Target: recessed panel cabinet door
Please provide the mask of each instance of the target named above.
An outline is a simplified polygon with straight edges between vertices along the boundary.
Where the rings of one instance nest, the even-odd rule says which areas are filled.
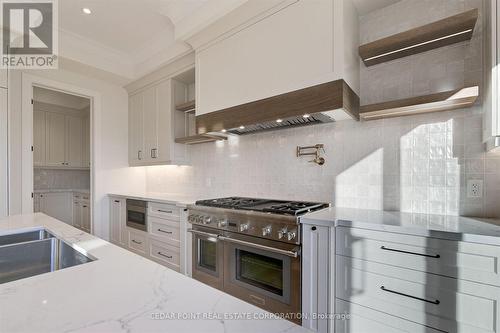
[[[153,162],[170,162],[174,157],[171,148],[173,145],[173,130],[178,126],[185,127],[184,122],[180,125],[175,123],[172,114],[172,87],[171,80],[168,80],[161,83],[156,86],[157,116],[157,121],[158,127],[156,132],[157,134],[157,151],[153,152]]]
[[[81,167],[86,166],[83,162],[83,129],[84,127],[83,118],[79,117],[67,116],[67,137],[66,150],[67,148],[66,156],[67,156],[66,160],[67,166],[74,167]]]
[[[82,226],[82,204],[78,201],[74,201],[73,204],[73,219],[72,224],[74,227],[81,228]]]
[[[46,117],[46,166],[65,166],[65,157],[66,147],[65,143],[66,135],[66,116],[62,114],[47,112]]]
[[[41,194],[40,207],[41,211],[47,215],[69,224],[71,224],[72,220],[71,211],[71,194],[68,192],[63,192],[59,193],[45,193]]]
[[[129,165],[135,165],[139,164],[142,160],[144,156],[143,128],[143,97],[142,93],[138,93],[131,96],[129,100]]]
[[[158,115],[157,90],[156,86],[154,86],[149,88],[143,92],[143,119],[144,141],[145,151],[143,161],[153,161],[156,157],[158,153]]]
[[[91,229],[90,211],[90,207],[88,203],[82,203],[81,206],[81,215],[82,229],[85,231],[90,233]]]
[[[87,117],[83,119],[83,157],[82,155],[83,161],[83,166],[86,167],[90,167],[90,117]]]
[[[33,149],[34,147],[33,156],[33,160],[34,166],[45,166],[46,142],[46,112],[33,112],[33,129],[34,127],[33,136]]]
[[[123,200],[116,198],[111,198],[110,219],[110,239],[112,243],[119,245],[126,243],[122,236],[122,219],[126,218],[122,215],[122,208],[124,204]]]

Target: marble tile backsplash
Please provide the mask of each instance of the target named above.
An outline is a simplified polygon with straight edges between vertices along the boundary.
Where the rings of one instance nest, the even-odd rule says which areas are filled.
[[[235,195],[332,202],[335,206],[344,207],[395,210],[408,212],[490,217],[500,217],[500,152],[485,153],[482,141],[482,108],[479,100],[478,105],[468,109],[366,122],[347,121],[229,138],[227,142],[189,146],[191,166],[160,166],[147,168],[147,190],[154,192],[175,192],[203,197],[215,197]],[[361,63],[361,103],[366,104],[415,96],[458,88],[465,85],[482,83],[482,0],[403,0],[393,5],[360,17],[360,41],[365,43],[473,8],[479,8],[480,14],[472,40],[367,68]],[[297,158],[295,152],[296,146],[325,143],[326,165],[320,166],[308,162],[307,157]],[[482,198],[467,198],[468,180],[483,180],[484,192]]]
[[[85,170],[67,170],[45,169],[36,168],[34,171],[34,190],[61,189],[90,189],[90,172]]]
[[[342,207],[394,210],[407,212],[500,217],[500,153],[484,153],[481,142],[481,107],[425,115],[364,122],[347,121],[229,138],[227,142],[190,146],[191,166],[163,166],[147,167],[147,190],[153,192],[179,193],[204,197],[215,197],[237,195],[303,200],[326,201]],[[324,143],[326,163],[323,167],[309,162],[307,157],[296,158],[295,151],[297,145],[310,145]],[[471,179],[484,180],[484,197],[479,199],[466,198],[467,181]]]

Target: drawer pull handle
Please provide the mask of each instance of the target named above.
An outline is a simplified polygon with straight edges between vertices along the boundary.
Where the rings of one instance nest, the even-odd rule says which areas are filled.
[[[133,239],[132,238],[132,242],[140,245],[141,244],[143,243],[138,241],[137,241]]]
[[[114,200],[115,203],[120,203],[120,201],[118,200]]]
[[[401,250],[394,249],[383,246],[381,246],[380,249],[388,251],[403,253],[408,254],[417,255],[432,258],[440,258],[440,255],[438,254],[434,255],[424,254],[413,252]]]
[[[168,259],[172,259],[172,256],[170,256],[166,255],[161,252],[157,252],[157,254],[162,256]]]
[[[172,232],[170,231],[166,231],[159,228],[157,230],[160,232],[168,234],[172,234]]]
[[[164,210],[158,209],[158,212],[166,213],[171,214],[174,212],[172,210],[166,211],[168,210]]]
[[[382,286],[379,288],[383,291],[399,295],[410,298],[433,304],[437,305],[440,304],[440,301],[436,299],[437,300],[430,300],[414,296],[402,293],[392,290],[388,289],[383,286]]]

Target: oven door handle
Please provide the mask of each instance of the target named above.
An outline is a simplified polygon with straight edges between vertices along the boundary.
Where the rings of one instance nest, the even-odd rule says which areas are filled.
[[[220,240],[229,242],[259,249],[267,251],[274,253],[285,255],[290,257],[297,258],[300,252],[296,251],[291,251],[279,249],[263,245],[250,242],[223,236],[219,236]]]
[[[214,234],[206,232],[191,229],[187,229],[188,232],[198,235],[214,238],[213,241],[213,242],[217,242],[220,236],[218,234]]]

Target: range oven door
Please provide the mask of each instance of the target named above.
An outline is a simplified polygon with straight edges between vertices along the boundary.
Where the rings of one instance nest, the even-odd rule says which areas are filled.
[[[193,226],[193,229],[188,230],[192,233],[192,276],[193,278],[213,287],[218,289],[223,290],[223,243],[218,239],[219,233],[215,230],[209,228],[205,228],[197,226]]]
[[[218,239],[224,240],[224,291],[246,301],[273,313],[279,313],[292,314],[287,318],[300,324],[300,317],[294,319],[294,314],[299,314],[301,310],[301,296],[300,248],[294,245],[231,233],[226,233]]]

